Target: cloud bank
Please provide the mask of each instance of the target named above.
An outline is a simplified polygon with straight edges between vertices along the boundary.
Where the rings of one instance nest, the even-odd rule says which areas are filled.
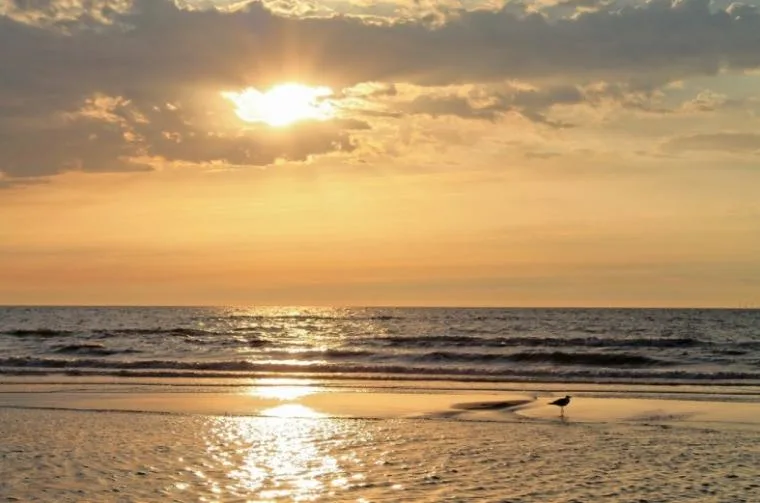
[[[705,0],[659,1],[624,6],[605,2],[564,2],[565,16],[539,11],[526,4],[511,3],[499,10],[444,10],[436,20],[400,18],[392,22],[377,22],[371,17],[344,15],[278,15],[256,2],[227,10],[189,9],[161,0],[4,0],[0,5],[0,168],[5,185],[11,180],[47,176],[69,170],[96,172],[152,169],[159,160],[198,163],[217,161],[235,165],[268,165],[279,159],[302,160],[314,155],[351,151],[356,147],[354,132],[371,128],[371,113],[340,121],[309,123],[281,131],[237,125],[219,95],[220,91],[292,80],[342,89],[368,82],[384,83],[387,94],[375,98],[388,99],[395,84],[411,84],[425,88],[468,85],[495,86],[493,92],[482,94],[421,95],[396,105],[384,118],[414,114],[496,120],[504,113],[516,113],[551,128],[571,125],[548,117],[551,106],[617,100],[625,106],[645,108],[630,93],[648,93],[669,82],[724,72],[740,72],[760,68],[760,14],[754,6],[735,4],[720,10]],[[754,149],[755,137],[712,137],[708,143]],[[686,149],[700,140],[684,138],[673,148]]]

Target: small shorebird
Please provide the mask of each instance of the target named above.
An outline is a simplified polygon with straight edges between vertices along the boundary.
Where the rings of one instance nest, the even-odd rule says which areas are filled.
[[[571,397],[572,396],[568,395],[563,398],[558,399],[554,401],[550,402],[550,405],[554,405],[560,407],[561,412],[560,416],[564,416],[564,407],[568,405],[570,403]]]

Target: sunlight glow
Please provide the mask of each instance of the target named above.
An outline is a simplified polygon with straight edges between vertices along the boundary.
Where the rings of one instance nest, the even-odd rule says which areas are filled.
[[[249,394],[263,398],[276,399],[284,401],[297,399],[318,392],[317,387],[300,384],[292,385],[270,385],[258,385],[250,390]]]
[[[274,127],[284,127],[299,121],[312,120],[324,121],[334,117],[335,111],[332,103],[325,98],[333,94],[332,90],[326,87],[312,87],[295,83],[286,83],[275,86],[264,92],[251,87],[240,92],[228,91],[221,93],[223,97],[236,105],[236,115],[245,122],[256,123],[262,122]]]
[[[267,417],[294,418],[318,418],[325,417],[325,414],[318,412],[311,408],[301,404],[289,403],[266,409],[261,411],[261,415]]]

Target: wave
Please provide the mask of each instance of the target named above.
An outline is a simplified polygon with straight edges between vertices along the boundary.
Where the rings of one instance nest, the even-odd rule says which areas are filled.
[[[18,329],[14,330],[0,331],[1,335],[20,337],[38,337],[42,338],[68,336],[75,335],[78,333],[67,330],[56,330],[43,328],[41,329]]]
[[[731,343],[731,345],[744,349],[751,350],[760,350],[760,340],[744,340],[740,341],[736,341]]]
[[[672,365],[669,361],[641,355],[626,353],[570,353],[557,351],[553,352],[521,352],[501,355],[496,354],[465,353],[441,351],[437,351],[413,357],[412,359],[418,361],[485,363],[513,362],[526,363],[544,363],[566,365],[606,366],[654,366],[659,365],[663,366]]]
[[[160,328],[152,329],[147,329],[137,328],[133,329],[97,330],[81,332],[66,330],[58,330],[46,328],[38,329],[17,329],[0,331],[0,335],[23,337],[39,337],[43,338],[50,337],[87,336],[101,337],[131,335],[155,335],[188,336],[218,335],[218,332],[200,329],[184,328],[176,328],[164,329]]]
[[[193,328],[176,327],[167,329],[159,328],[133,328],[123,329],[104,331],[106,334],[123,336],[124,335],[162,335],[182,337],[215,336],[220,334],[221,332],[209,330]]]
[[[249,328],[246,333],[237,330],[233,333],[229,331],[224,331],[177,327],[168,329],[158,328],[145,329],[141,328],[133,328],[106,330],[96,330],[79,332],[67,330],[55,330],[46,328],[29,330],[24,329],[0,331],[0,335],[27,338],[70,338],[104,340],[119,337],[148,336],[181,338],[192,344],[207,345],[260,347],[269,344],[268,340],[263,339],[252,333]]]
[[[263,369],[274,371],[288,371],[306,368],[332,369],[341,366],[337,362],[333,363],[322,360],[310,360],[304,357],[327,356],[337,359],[342,359],[354,357],[363,353],[354,351],[329,350],[324,352],[298,353],[284,353],[280,355],[290,357],[287,361],[283,362],[269,360],[261,361],[239,360],[210,360],[206,361],[178,360],[117,360],[78,358],[74,359],[50,357],[12,357],[0,358],[0,367],[40,367],[57,369],[66,368],[89,368],[148,369],[222,370],[227,371],[255,371]],[[73,345],[64,347],[62,352],[77,353],[86,351],[91,352],[98,352],[100,348],[83,345]],[[341,368],[351,369],[353,365],[345,365]],[[294,361],[294,357],[305,358],[301,361]],[[405,367],[399,366],[397,370],[401,371]],[[353,366],[361,367],[361,363]],[[128,352],[136,350],[125,350]]]
[[[591,336],[587,337],[531,336],[489,336],[489,330],[467,329],[474,335],[433,335],[409,336],[399,335],[370,337],[362,336],[351,339],[354,344],[372,347],[403,348],[471,347],[486,348],[568,348],[575,347],[598,348],[645,348],[682,349],[700,347],[719,347],[720,345],[691,337],[656,337],[620,338]],[[243,327],[213,330],[197,328],[175,327],[171,328],[130,328],[107,330],[95,330],[87,332],[44,328],[38,329],[21,329],[0,331],[0,335],[15,337],[42,338],[77,338],[95,340],[106,340],[116,337],[149,336],[179,338],[193,345],[229,346],[258,348],[276,344],[276,337],[272,333],[262,338],[260,330],[255,327]],[[760,341],[741,340],[737,341],[726,341],[728,348],[720,347],[721,352],[733,348],[737,350],[760,350]]]
[[[266,354],[268,360],[156,360],[119,360],[83,358],[67,359],[52,357],[12,357],[0,358],[0,367],[93,368],[148,369],[175,369],[213,371],[260,371],[285,372],[308,369],[313,371],[366,372],[373,368],[382,372],[405,373],[455,372],[491,374],[495,372],[523,372],[531,369],[524,364],[546,364],[568,366],[609,367],[639,367],[670,366],[672,362],[639,355],[622,353],[614,354],[546,352],[521,352],[503,355],[438,351],[416,355],[376,355],[368,360],[369,354],[363,351],[330,349],[325,351],[312,351],[297,353],[278,352]],[[89,356],[104,356],[116,354],[115,350],[92,344],[60,346],[55,352]],[[362,357],[366,358],[362,361],[355,360]]]
[[[430,347],[442,345],[456,347],[578,347],[595,347],[599,348],[614,347],[664,348],[684,348],[700,346],[706,344],[698,339],[690,338],[634,338],[618,339],[598,337],[485,337],[461,335],[454,336],[436,335],[418,337],[396,336],[377,338],[363,338],[360,342],[364,344],[392,347]]]
[[[576,353],[554,352],[523,352],[509,355],[508,358],[513,361],[520,362],[529,362],[552,363],[567,365],[574,365],[607,366],[611,365],[620,366],[638,366],[671,365],[671,362],[664,360],[641,355],[624,353]]]
[[[238,315],[210,316],[198,317],[197,319],[205,322],[214,321],[228,322],[232,320],[237,322],[242,321],[252,322],[271,321],[371,321],[383,321],[404,320],[409,318],[396,315],[374,315],[364,316],[360,315],[350,316],[342,316],[311,314],[295,314],[293,315]]]
[[[249,362],[197,362],[151,361],[134,362],[112,366],[103,366],[100,360],[78,360],[75,367],[67,366],[71,361],[40,360],[27,362],[26,366],[7,366],[8,359],[0,359],[0,375],[41,375],[48,374],[172,378],[247,378],[261,376],[309,376],[346,379],[425,380],[449,380],[495,382],[543,382],[646,383],[701,382],[708,381],[712,384],[748,385],[753,386],[760,384],[760,372],[667,370],[661,371],[640,369],[635,371],[620,369],[512,369],[454,368],[448,369],[421,367],[406,365],[325,365],[256,364]]]
[[[404,373],[409,367],[399,365],[395,366],[353,364],[355,365],[340,365],[333,363],[307,361],[300,363],[257,362],[244,360],[195,361],[159,360],[110,361],[98,359],[78,359],[74,360],[53,358],[14,357],[0,358],[0,367],[31,367],[55,369],[109,369],[132,370],[140,369],[149,370],[153,369],[157,370],[166,369],[196,371],[292,372],[309,370],[316,372],[367,372],[373,369],[398,373]]]
[[[54,345],[53,352],[63,354],[69,354],[95,356],[108,356],[122,354],[132,354],[139,353],[139,350],[131,349],[107,349],[104,345],[96,343],[82,343],[80,344],[70,344],[55,346]]]

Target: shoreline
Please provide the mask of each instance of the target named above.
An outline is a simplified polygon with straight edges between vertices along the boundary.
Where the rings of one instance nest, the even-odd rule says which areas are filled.
[[[659,382],[654,383],[605,382],[548,380],[544,381],[494,381],[464,380],[453,378],[430,379],[426,378],[418,379],[389,376],[382,378],[347,376],[278,375],[249,377],[152,377],[46,374],[32,376],[0,375],[0,392],[17,387],[72,386],[78,385],[123,387],[136,386],[141,387],[230,389],[256,387],[278,386],[285,384],[296,386],[317,386],[329,389],[403,389],[438,392],[455,391],[486,391],[540,393],[574,392],[600,394],[606,393],[619,394],[623,393],[633,396],[642,395],[704,396],[721,401],[721,396],[732,402],[743,397],[750,401],[756,399],[760,401],[760,384],[744,384]]]
[[[620,386],[565,383],[537,384],[515,383],[473,388],[470,383],[452,382],[442,387],[440,382],[376,381],[333,382],[326,380],[273,378],[238,382],[149,382],[126,379],[53,381],[18,379],[0,381],[0,409],[54,410],[224,416],[366,419],[439,419],[444,420],[513,422],[562,420],[566,422],[589,424],[660,424],[720,428],[744,428],[760,432],[760,390],[732,390],[710,387],[669,388],[640,386]],[[548,402],[570,393],[573,397],[564,417]]]
[[[546,377],[542,378],[511,376],[499,377],[455,375],[354,373],[348,374],[338,373],[276,372],[258,373],[206,372],[194,374],[158,371],[116,371],[112,372],[56,371],[49,369],[28,369],[16,371],[0,368],[0,384],[33,382],[56,383],[105,383],[124,382],[159,383],[163,384],[204,383],[230,385],[270,380],[289,379],[330,383],[361,383],[375,385],[382,383],[403,383],[409,387],[421,382],[431,387],[435,383],[454,383],[459,387],[478,389],[501,388],[505,386],[532,388],[546,386],[580,386],[630,388],[691,388],[724,390],[728,389],[749,390],[751,394],[760,394],[760,381],[749,380],[695,379],[665,378],[658,380],[607,377],[595,379]]]

